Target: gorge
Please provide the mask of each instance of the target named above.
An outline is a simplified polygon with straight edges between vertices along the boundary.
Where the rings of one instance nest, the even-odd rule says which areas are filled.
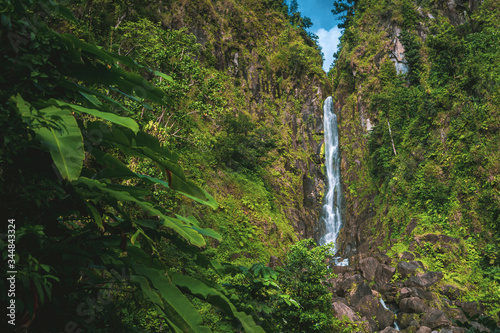
[[[0,92],[0,214],[11,226],[0,231],[0,252],[16,274],[15,297],[2,293],[2,302],[15,305],[16,327],[7,327],[18,332],[279,332],[365,332],[448,333],[499,332],[500,312],[500,4],[499,0],[359,0],[333,1],[326,10],[340,16],[343,36],[329,73],[323,72],[321,49],[294,1],[270,0],[171,0],[161,1],[5,0],[1,5]]]

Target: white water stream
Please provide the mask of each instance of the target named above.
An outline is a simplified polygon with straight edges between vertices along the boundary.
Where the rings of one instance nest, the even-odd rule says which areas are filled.
[[[384,309],[388,310],[389,311],[394,312],[388,308],[385,302],[382,298],[379,298],[380,302]],[[396,321],[394,321],[393,326],[394,324],[394,328],[398,331],[400,331],[399,326],[398,326]]]
[[[321,220],[325,225],[325,232],[319,241],[320,245],[331,243],[335,244],[331,252],[336,253],[337,249],[336,241],[340,230],[342,226],[341,209],[341,194],[340,171],[340,160],[338,135],[337,118],[333,110],[333,100],[331,96],[325,100],[323,108],[324,114],[324,131],[325,161],[327,181],[327,187],[328,191],[325,197]],[[336,258],[336,265],[341,266],[345,266],[349,264],[347,259],[341,260]]]

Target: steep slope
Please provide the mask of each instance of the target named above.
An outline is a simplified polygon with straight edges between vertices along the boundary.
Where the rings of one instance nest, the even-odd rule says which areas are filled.
[[[226,102],[225,116],[234,119],[242,119],[247,115],[261,141],[267,131],[273,133],[274,146],[269,149],[267,161],[257,162],[258,166],[248,172],[242,167],[236,166],[249,152],[251,137],[242,138],[237,152],[231,151],[232,156],[226,163],[234,170],[247,175],[235,182],[236,190],[226,186],[231,182],[227,177],[207,183],[209,187],[214,189],[216,198],[222,203],[244,202],[243,212],[248,218],[251,225],[266,232],[258,237],[272,247],[278,247],[283,251],[287,242],[298,237],[313,237],[321,200],[322,183],[318,147],[321,141],[322,115],[321,106],[325,96],[326,77],[321,68],[321,57],[313,41],[305,37],[303,30],[290,26],[280,1],[269,2],[255,1],[202,1],[194,6],[192,2],[172,2],[166,12],[180,14],[162,17],[163,23],[171,28],[186,28],[195,34],[202,47],[200,62],[211,65],[224,77],[225,84],[221,93]],[[254,183],[255,175],[260,180],[256,182],[264,185],[262,198],[258,196],[259,190],[252,186],[242,187],[241,182]],[[249,249],[255,241],[243,236],[242,254],[249,255]],[[221,217],[218,212],[217,221],[225,218],[234,219],[234,216]],[[217,131],[220,138],[221,127],[217,126],[211,131]],[[294,226],[291,234],[287,225]],[[281,234],[278,238],[269,233]]]
[[[321,105],[327,77],[321,69],[321,55],[312,38],[300,27],[300,17],[291,15],[281,1],[64,1],[70,10],[52,1],[36,0],[8,1],[2,11],[0,90],[2,127],[0,189],[2,215],[9,218],[9,235],[3,234],[0,249],[17,276],[2,280],[1,285],[13,289],[1,299],[9,304],[10,325],[35,332],[82,330],[96,332],[168,331],[173,332],[254,332],[273,331],[277,327],[288,332],[314,326],[320,331],[341,323],[329,316],[331,295],[320,282],[326,273],[326,247],[310,251],[311,241],[286,249],[299,238],[313,235],[321,194],[318,148],[321,137]],[[266,266],[274,254],[285,262],[279,273]]]
[[[269,255],[281,255],[288,244],[299,238],[317,237],[317,224],[324,184],[320,167],[319,147],[322,140],[322,104],[328,89],[326,76],[321,67],[322,60],[318,47],[303,29],[291,24],[286,5],[281,1],[214,1],[210,0],[196,1],[179,0],[160,3],[145,2],[122,8],[104,1],[93,1],[90,6],[75,5],[75,10],[86,24],[74,30],[83,37],[98,40],[104,46],[128,55],[172,76],[176,84],[161,83],[173,98],[175,104],[172,109],[156,114],[140,111],[142,119],[150,120],[151,131],[164,136],[166,143],[180,149],[188,173],[207,187],[222,206],[216,213],[193,210],[207,224],[227,236],[219,249],[229,259],[250,257],[264,261],[269,260]],[[105,18],[95,19],[95,12],[109,12]]]
[[[353,262],[377,252],[388,254],[394,267],[398,261],[418,259],[425,269],[443,272],[432,290],[440,301],[427,305],[444,309],[467,302],[477,302],[478,307],[499,320],[500,276],[499,244],[500,240],[499,95],[500,54],[499,39],[500,5],[499,1],[452,1],[446,2],[399,0],[376,1],[361,0],[351,2],[356,15],[348,20],[339,55],[334,68],[329,74],[334,85],[342,154],[342,172],[345,203],[345,226],[339,238],[341,248],[345,255],[358,255]],[[393,280],[403,282],[408,275],[398,271]],[[453,297],[444,292],[450,288],[458,293]],[[396,293],[403,284],[396,284]]]

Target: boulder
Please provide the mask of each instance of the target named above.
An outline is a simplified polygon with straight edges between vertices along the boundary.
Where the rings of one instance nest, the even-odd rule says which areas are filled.
[[[451,327],[452,332],[455,333],[467,333],[467,329],[462,327]]]
[[[391,280],[396,270],[396,268],[383,264],[379,264],[377,267],[374,277],[375,282],[379,285],[384,285],[390,283]]]
[[[418,329],[418,326],[413,325],[406,328],[407,329],[402,330],[402,332],[407,333],[416,333]]]
[[[417,326],[419,318],[418,314],[414,313],[407,313],[400,312],[397,316],[397,322],[400,329],[404,329],[410,326]]]
[[[275,268],[275,267],[280,266],[281,263],[280,262],[279,258],[275,256],[270,256],[270,258],[269,262],[268,267]]]
[[[413,297],[417,297],[423,300],[425,304],[429,304],[429,302],[433,301],[435,297],[431,292],[423,290],[424,289],[413,287],[402,287],[399,291],[399,301],[400,301],[405,298]]]
[[[423,270],[425,271],[425,268],[422,262],[417,260],[413,260],[408,262],[411,264],[413,264],[418,266]]]
[[[372,295],[372,291],[369,285],[364,281],[355,288],[357,289],[352,290],[347,296],[349,303],[353,307],[357,305],[360,300],[364,297],[368,295]]]
[[[335,317],[339,319],[343,319],[344,317],[348,318],[351,322],[354,322],[361,321],[361,318],[349,307],[345,304],[338,302],[336,302],[332,304],[332,309],[333,307]]]
[[[453,333],[452,329],[444,328],[440,330],[439,333]]]
[[[393,333],[400,332],[398,331],[394,328],[390,326],[388,327],[387,327],[378,333]]]
[[[443,311],[447,317],[448,318],[452,320],[452,321],[456,323],[458,321],[464,323],[468,321],[467,318],[461,309],[457,308],[453,308],[447,307],[448,308],[443,308]]]
[[[426,235],[415,237],[415,239],[420,246],[420,242],[428,242],[434,244],[438,243],[436,242],[451,243],[457,244],[461,241],[459,239],[451,237],[446,235],[426,234]]]
[[[431,333],[432,331],[432,329],[426,326],[421,326],[416,333]]]
[[[413,287],[422,288],[424,289],[431,286],[443,278],[443,273],[441,272],[427,272],[427,273],[417,276],[412,276],[405,282],[405,286],[409,287]]]
[[[377,259],[381,264],[390,265],[392,261],[390,257],[387,255],[381,253],[377,253],[372,256]]]
[[[361,284],[360,283],[364,280],[362,276],[358,274],[346,278],[338,284],[337,290],[337,294],[342,297],[343,297],[352,289],[353,285]]]
[[[422,267],[417,264],[402,261],[397,264],[397,268],[398,272],[401,276],[403,279],[408,277],[411,276],[416,275],[417,270]]]
[[[408,297],[410,298],[406,298],[402,299],[399,305],[402,312],[411,313],[422,313],[426,311],[427,307],[421,299],[417,297]]]
[[[333,260],[328,263],[331,265],[331,269],[333,272],[334,273],[338,275],[353,272],[355,269],[353,267],[349,266],[335,266],[335,264],[334,260]]]
[[[408,224],[406,228],[406,233],[407,235],[411,235],[412,232],[417,226],[418,225],[417,220],[416,218],[412,218]]]
[[[451,322],[445,315],[442,310],[437,309],[433,308],[429,310],[428,310],[422,318],[420,323],[424,326],[430,327],[432,329],[440,328],[449,327],[451,326]]]
[[[399,257],[401,260],[405,260],[410,261],[414,260],[415,258],[414,254],[413,254],[410,252],[405,251],[401,253]]]
[[[375,318],[377,325],[377,330],[380,330],[392,325],[394,321],[395,315],[394,313],[388,310],[384,309],[380,302],[378,298],[377,298],[372,295],[367,295],[361,299],[354,309],[357,312],[368,318]]]
[[[471,317],[475,315],[482,315],[485,313],[484,312],[480,310],[477,303],[475,302],[456,302],[456,305],[462,309],[469,317]]]
[[[359,262],[359,269],[362,271],[363,275],[366,280],[371,281],[374,279],[375,273],[379,264],[378,260],[372,257],[368,257],[368,258],[361,259]]]
[[[471,321],[469,324],[476,330],[473,332],[483,332],[488,333],[492,331],[483,325],[475,321]]]
[[[456,286],[450,285],[446,285],[442,287],[443,294],[449,298],[451,300],[457,300],[460,296],[460,291]]]

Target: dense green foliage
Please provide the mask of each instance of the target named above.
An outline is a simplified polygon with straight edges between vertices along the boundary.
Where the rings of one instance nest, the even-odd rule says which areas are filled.
[[[65,1],[67,8],[50,1],[27,0],[2,2],[0,87],[2,132],[0,182],[3,217],[15,219],[17,240],[1,239],[0,246],[4,259],[14,260],[17,271],[16,324],[35,332],[64,331],[122,332],[152,331],[173,332],[256,332],[282,330],[283,323],[301,319],[291,312],[278,310],[284,307],[310,307],[307,296],[298,303],[288,275],[294,272],[293,260],[279,273],[263,265],[271,255],[282,256],[297,237],[286,212],[303,209],[302,184],[304,175],[297,165],[308,165],[315,143],[301,141],[306,127],[315,125],[313,120],[291,131],[288,119],[300,114],[301,97],[288,96],[291,90],[314,84],[319,86],[325,80],[317,44],[304,30],[311,23],[281,1],[260,1],[232,7],[234,15],[223,15],[226,5],[205,0],[196,7],[179,0],[164,6],[180,6],[196,15],[168,16],[162,6],[151,2]],[[167,28],[168,21],[195,19],[219,21],[235,38],[230,48],[220,42],[216,24],[206,26],[208,33],[218,36],[201,45],[188,30]],[[262,69],[269,78],[259,103],[251,104],[256,90],[248,90],[246,67],[256,54],[237,44],[238,40],[257,44],[257,58],[266,61]],[[257,16],[240,21],[249,8],[254,15],[271,15],[273,25],[257,27],[266,34],[253,36]],[[233,68],[228,68],[224,53],[240,49]],[[322,319],[329,317],[328,293],[322,295]],[[306,267],[314,271],[316,284],[322,271],[315,267]],[[323,268],[324,255],[313,260]],[[280,48],[293,42],[285,52]],[[215,200],[204,189],[214,192]]]
[[[444,271],[444,283],[455,285],[462,290],[462,301],[480,301],[492,316],[499,314],[500,282],[500,262],[498,257],[500,240],[499,133],[499,119],[500,52],[499,35],[500,9],[498,1],[484,1],[477,10],[464,16],[451,12],[436,2],[393,1],[358,1],[358,8],[364,8],[362,13],[358,11],[342,40],[342,47],[334,70],[330,72],[337,88],[337,98],[343,109],[340,114],[347,116],[340,125],[344,156],[349,161],[342,170],[346,182],[347,202],[359,202],[364,212],[358,211],[361,216],[370,216],[366,226],[372,231],[368,243],[394,255],[409,249],[420,254],[425,265],[431,269]],[[460,245],[454,253],[443,253],[439,246],[420,248],[414,240],[428,233],[444,234],[460,239]],[[404,57],[408,72],[398,75],[390,58],[396,35],[404,48]],[[384,26],[398,26],[386,34],[374,21]],[[362,120],[349,116],[355,108],[361,114]],[[363,145],[353,140],[365,133]],[[366,124],[367,117],[375,126],[370,129]],[[363,160],[362,168],[352,161]]]

